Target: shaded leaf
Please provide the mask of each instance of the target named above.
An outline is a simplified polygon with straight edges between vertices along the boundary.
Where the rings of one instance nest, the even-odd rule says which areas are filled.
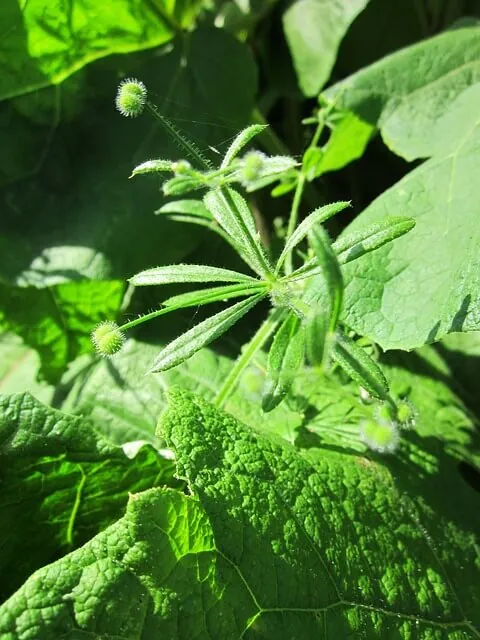
[[[368,3],[368,0],[354,0],[348,4],[338,0],[331,0],[327,3],[320,0],[300,0],[289,5],[282,18],[284,31],[298,78],[299,84],[304,94],[311,97],[317,94],[328,79],[335,61],[339,45],[350,24]]]
[[[172,463],[158,456],[150,446],[141,449],[134,460],[128,459],[121,447],[112,446],[96,433],[89,421],[61,413],[43,405],[28,394],[16,394],[10,396],[0,395],[0,479],[2,484],[0,530],[0,539],[4,552],[0,560],[2,578],[0,590],[2,600],[16,589],[32,572],[83,543],[122,514],[130,492],[141,491],[157,484],[172,482]]]
[[[36,350],[40,356],[41,364],[39,375],[50,384],[58,381],[69,363],[81,354],[91,352],[90,334],[94,326],[104,320],[114,318],[120,309],[125,284],[117,281],[106,281],[102,282],[84,281],[85,282],[68,283],[42,289],[14,287],[0,284],[0,328],[6,331],[12,331],[21,336],[25,344]]]
[[[78,551],[41,570],[0,609],[0,631],[23,640],[33,633],[40,640],[57,633],[90,633],[128,636],[149,635],[186,638],[197,628],[199,638],[268,637],[284,639],[322,637],[326,632],[337,638],[361,635],[380,640],[391,634],[405,640],[413,634],[420,640],[438,637],[475,638],[480,623],[478,577],[474,537],[480,526],[477,496],[456,471],[459,460],[468,459],[466,450],[474,435],[472,424],[466,427],[461,409],[455,420],[444,424],[443,438],[453,444],[460,437],[466,438],[455,448],[432,438],[439,422],[431,417],[445,401],[456,402],[441,383],[431,380],[438,392],[421,400],[419,431],[406,434],[402,456],[383,458],[359,452],[339,452],[327,446],[299,448],[251,429],[199,398],[178,390],[170,393],[170,408],[162,420],[162,432],[176,452],[179,475],[187,479],[194,496],[170,490],[152,490],[131,497],[125,516]],[[352,409],[353,399],[340,384],[331,391]],[[314,402],[321,402],[322,388],[315,376],[305,388],[317,390]],[[188,602],[190,616],[179,615]],[[339,403],[331,402],[333,412]]]

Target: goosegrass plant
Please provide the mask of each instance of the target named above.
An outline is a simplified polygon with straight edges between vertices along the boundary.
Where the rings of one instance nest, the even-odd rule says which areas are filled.
[[[197,199],[182,199],[163,206],[158,212],[178,221],[201,225],[220,235],[232,247],[248,268],[248,273],[201,264],[176,264],[146,269],[129,278],[133,286],[157,286],[173,284],[201,284],[210,286],[164,299],[160,308],[119,326],[112,322],[102,323],[93,331],[92,340],[100,355],[111,356],[122,347],[126,331],[140,324],[180,309],[239,299],[231,305],[194,326],[165,346],[153,362],[150,373],[158,373],[179,365],[223,334],[264,299],[270,301],[268,316],[245,346],[216,395],[216,405],[222,406],[234,389],[245,370],[261,349],[268,345],[267,365],[262,397],[262,410],[267,413],[279,405],[289,392],[297,374],[305,363],[319,370],[338,365],[371,396],[384,403],[393,421],[399,418],[399,409],[390,393],[387,381],[379,365],[357,342],[342,321],[343,287],[342,266],[402,236],[413,228],[415,222],[409,217],[388,217],[366,228],[345,234],[333,242],[322,224],[349,206],[350,202],[342,201],[320,206],[299,222],[299,211],[306,183],[312,179],[312,158],[316,157],[320,136],[332,110],[328,104],[319,110],[314,134],[300,164],[290,156],[270,156],[258,151],[245,151],[246,147],[266,126],[256,124],[245,128],[234,139],[218,167],[214,167],[195,144],[187,138],[149,101],[145,84],[130,78],[120,84],[116,100],[117,109],[127,117],[137,117],[147,108],[174,139],[186,157],[176,161],[165,159],[148,160],[134,168],[131,177],[154,173],[165,176],[162,186],[165,195],[183,197],[193,192],[200,195]],[[264,244],[248,202],[239,190],[250,192],[274,183],[292,186],[292,180],[295,186],[283,247],[278,255],[272,255]]]

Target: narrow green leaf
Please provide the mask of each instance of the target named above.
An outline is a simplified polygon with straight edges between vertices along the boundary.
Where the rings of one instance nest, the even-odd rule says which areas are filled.
[[[337,240],[333,243],[333,249],[337,255],[337,259],[340,264],[345,264],[359,258],[366,253],[373,251],[401,236],[408,232],[415,226],[415,222],[412,218],[404,217],[388,217],[384,222],[375,224],[365,229],[355,232],[348,233]],[[288,277],[288,281],[292,282],[316,275],[322,272],[322,268],[318,266],[318,261],[314,258],[308,261]]]
[[[157,214],[183,214],[207,219],[211,221],[213,220],[212,216],[202,201],[194,199],[187,199],[183,200],[175,200],[167,203],[154,212]]]
[[[260,301],[266,294],[262,293],[250,297],[203,321],[167,345],[160,353],[154,362],[150,373],[165,371],[185,361],[195,353],[219,337]]]
[[[379,223],[373,224],[363,229],[352,231],[339,238],[333,245],[333,247],[341,264],[345,264],[354,260],[364,255],[369,252],[373,251],[407,233],[415,227],[415,219],[407,217],[387,217]]]
[[[143,286],[169,284],[174,283],[205,282],[241,282],[254,283],[259,282],[254,278],[247,275],[226,269],[204,265],[178,264],[176,265],[165,266],[145,270],[133,276],[129,281],[136,286]]]
[[[162,304],[166,307],[182,308],[192,306],[203,305],[219,301],[225,301],[232,298],[250,295],[265,290],[267,285],[265,283],[257,282],[259,283],[229,285],[209,288],[177,295],[166,299]]]
[[[205,197],[204,202],[216,221],[232,239],[236,246],[242,259],[257,273],[263,276],[272,272],[264,253],[250,208],[242,196],[232,189],[228,188],[223,188],[209,191]]]
[[[172,168],[173,162],[169,160],[159,159],[155,159],[146,161],[136,166],[131,173],[130,178],[131,178],[137,175],[149,173],[167,172],[171,172]]]
[[[309,361],[312,365],[322,366],[325,360],[326,349],[329,333],[329,318],[327,313],[321,309],[313,308],[306,318],[304,323],[305,329],[305,338],[306,354]]]
[[[294,167],[298,164],[296,160],[289,156],[266,156],[264,160],[256,178],[247,180],[243,177],[240,170],[240,181],[249,193],[265,187],[273,182],[286,179],[294,173]]]
[[[339,330],[336,335],[336,341],[332,350],[332,357],[347,374],[374,397],[390,402],[389,387],[386,379],[379,365],[360,347],[351,339]]]
[[[329,319],[329,331],[332,332],[336,329],[342,309],[344,289],[343,277],[339,263],[328,236],[325,230],[318,225],[309,232],[310,242],[314,250],[326,282],[329,295],[330,308]]]
[[[231,164],[233,160],[248,143],[257,135],[266,129],[269,125],[263,125],[255,124],[257,125],[252,125],[242,130],[236,137],[227,151],[221,164],[221,168],[226,168]]]
[[[310,214],[299,224],[286,243],[282,252],[277,262],[276,269],[276,273],[279,272],[288,254],[305,238],[308,233],[316,224],[320,224],[347,207],[351,205],[349,201],[341,201],[339,202],[330,204],[316,209]]]
[[[295,375],[303,362],[305,341],[304,328],[299,317],[291,313],[282,324],[275,335],[269,353],[267,367],[267,373],[262,400],[262,408],[265,413],[274,409],[283,399],[292,385]]]

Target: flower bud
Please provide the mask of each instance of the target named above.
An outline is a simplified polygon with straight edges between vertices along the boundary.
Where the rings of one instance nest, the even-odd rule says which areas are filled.
[[[116,323],[107,321],[98,325],[91,334],[91,338],[94,346],[98,354],[105,357],[111,356],[118,352],[122,347],[125,341],[125,336]]]
[[[181,160],[176,162],[172,163],[171,167],[175,175],[181,175],[188,174],[191,170],[192,169],[191,165],[188,161],[184,160]]]
[[[259,178],[265,162],[265,156],[263,153],[256,151],[251,151],[244,156],[243,161],[243,165],[240,172],[240,179],[243,185],[246,186]]]
[[[140,80],[129,78],[122,81],[119,86],[118,89],[115,102],[117,110],[124,116],[129,117],[137,117],[143,112],[147,99],[147,91],[146,87]]]

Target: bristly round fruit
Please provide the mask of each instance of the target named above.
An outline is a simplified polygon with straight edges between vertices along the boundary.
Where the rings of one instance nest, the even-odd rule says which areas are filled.
[[[111,356],[118,352],[122,347],[125,341],[125,336],[116,323],[110,321],[106,321],[98,325],[91,334],[91,338],[94,346],[98,354],[105,357]]]
[[[117,110],[124,116],[129,117],[137,117],[143,112],[147,99],[147,89],[143,82],[133,78],[127,78],[120,83],[117,93],[115,102]]]
[[[362,441],[371,449],[380,453],[393,453],[397,448],[399,441],[399,434],[397,426],[395,422],[368,420],[361,425],[360,433]]]

